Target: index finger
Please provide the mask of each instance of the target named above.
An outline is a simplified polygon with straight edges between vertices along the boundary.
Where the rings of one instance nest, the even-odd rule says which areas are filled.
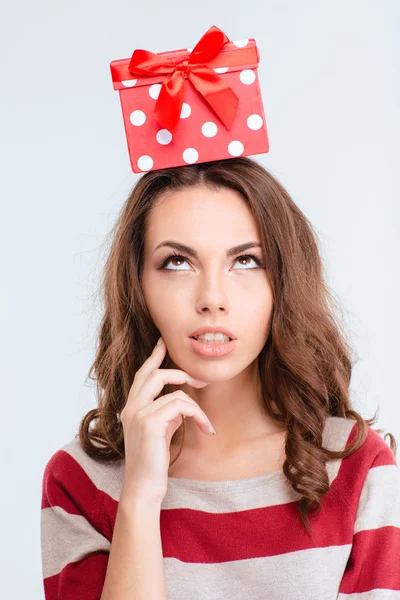
[[[130,393],[137,394],[139,390],[154,370],[159,368],[166,354],[166,344],[161,336],[150,355],[136,373],[131,389]],[[188,376],[194,383],[198,382],[205,383],[186,374],[186,380]],[[174,375],[176,376],[176,369]]]

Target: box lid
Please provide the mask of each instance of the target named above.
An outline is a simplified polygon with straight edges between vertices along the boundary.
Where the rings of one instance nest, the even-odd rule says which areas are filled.
[[[235,71],[247,69],[254,69],[258,67],[260,61],[258,48],[254,38],[250,38],[246,40],[234,41],[226,43],[218,54],[210,60],[206,61],[205,64],[220,74],[230,71]],[[168,73],[142,77],[131,74],[128,68],[131,60],[131,58],[115,60],[110,63],[110,67],[114,90],[121,90],[133,87],[162,83]],[[168,60],[178,60],[188,58],[192,49],[185,48],[171,51],[156,53],[157,54],[163,56]]]

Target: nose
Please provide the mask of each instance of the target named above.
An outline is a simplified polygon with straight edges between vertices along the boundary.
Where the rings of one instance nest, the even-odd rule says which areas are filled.
[[[229,304],[227,292],[227,288],[225,284],[223,275],[219,272],[214,274],[210,273],[208,276],[204,276],[199,283],[199,286],[197,291],[196,308],[198,312],[204,312],[206,309],[212,313],[222,310],[228,313],[229,309]]]

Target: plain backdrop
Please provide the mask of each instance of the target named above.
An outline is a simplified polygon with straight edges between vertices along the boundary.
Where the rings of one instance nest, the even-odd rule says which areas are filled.
[[[217,1],[78,1],[2,1],[0,22],[1,104],[1,242],[0,317],[1,321],[2,523],[1,589],[4,599],[43,599],[40,544],[41,475],[50,456],[77,433],[79,420],[96,403],[94,383],[86,379],[94,355],[95,331],[101,317],[97,289],[107,250],[106,238],[128,194],[139,177],[130,168],[118,92],[113,90],[109,66],[112,60],[130,57],[136,47],[158,52],[193,46],[212,24],[222,29],[231,40],[255,37],[260,53],[259,75],[270,142],[270,153],[253,156],[278,178],[316,228],[330,286],[343,307],[347,331],[359,357],[352,376],[351,395],[354,406],[366,419],[379,408],[378,426],[400,438],[399,407],[399,184],[399,121],[400,3],[396,0],[299,0]]]

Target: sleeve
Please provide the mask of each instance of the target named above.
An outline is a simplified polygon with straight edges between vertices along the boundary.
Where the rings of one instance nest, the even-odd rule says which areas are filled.
[[[386,441],[381,438],[380,449],[375,456],[364,480],[356,512],[352,548],[339,589],[338,600],[400,600],[400,471],[392,451]]]
[[[42,483],[41,524],[41,540],[42,570],[45,600],[99,600],[104,583],[111,543],[101,518],[104,493],[97,489],[93,481],[73,456],[61,448],[51,457],[45,468]]]

